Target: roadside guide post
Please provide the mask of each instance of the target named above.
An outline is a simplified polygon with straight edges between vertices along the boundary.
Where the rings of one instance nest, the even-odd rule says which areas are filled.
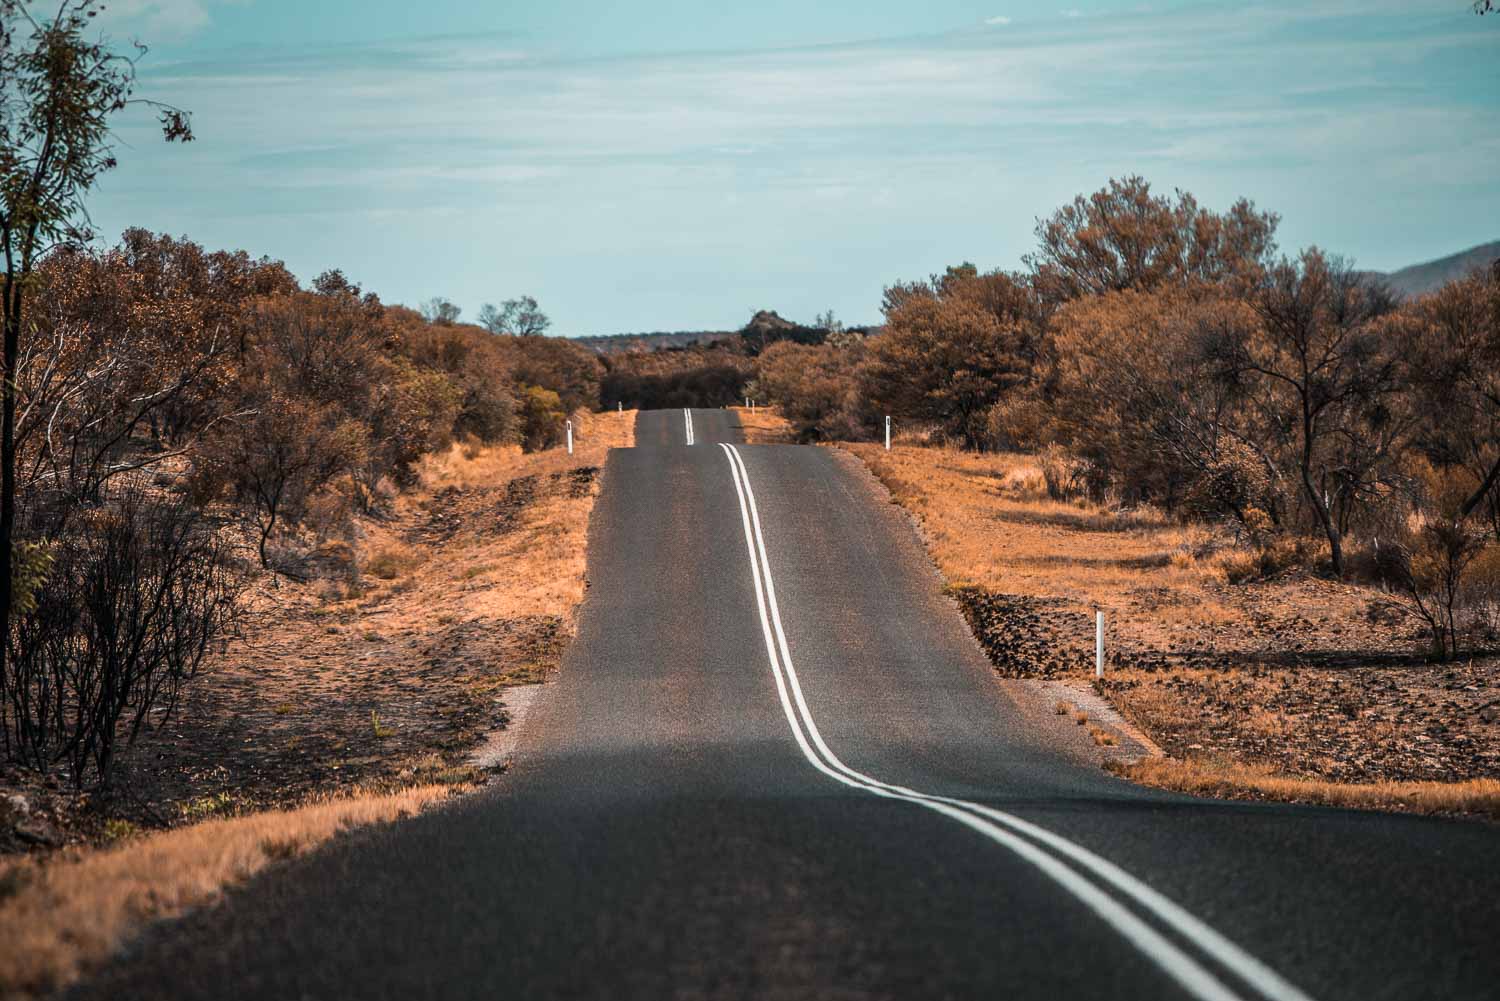
[[[888,414],[884,419],[885,441],[885,450],[889,451],[891,448],[891,430],[892,422],[891,418]]]
[[[1105,652],[1104,642],[1105,616],[1103,610],[1098,610],[1096,614],[1096,678],[1102,679],[1104,674]]]
[[[574,451],[573,436],[573,424],[571,420],[566,421],[567,449],[569,455],[573,455]]]

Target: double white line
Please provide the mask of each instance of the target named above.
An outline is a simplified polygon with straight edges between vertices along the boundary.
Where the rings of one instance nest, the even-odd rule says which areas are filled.
[[[1194,997],[1207,1001],[1240,1001],[1255,996],[1280,1001],[1312,1001],[1302,991],[1176,904],[1104,858],[1044,828],[983,804],[920,792],[877,780],[844,764],[823,740],[803,693],[782,626],[756,502],[744,461],[735,447],[721,443],[729,462],[740,508],[764,639],[779,696],[798,747],[810,764],[832,780],[875,796],[908,802],[936,812],[988,838],[1044,873],[1131,943]],[[1232,988],[1216,973],[1104,888],[1135,905],[1239,980],[1250,993]]]
[[[695,439],[691,411],[688,407],[683,409],[685,424],[686,444],[690,446],[695,445]]]

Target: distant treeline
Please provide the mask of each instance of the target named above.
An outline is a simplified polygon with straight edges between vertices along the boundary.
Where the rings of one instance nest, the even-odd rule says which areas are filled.
[[[737,336],[738,331],[679,331],[675,332],[627,333],[609,335],[594,335],[571,338],[573,342],[591,349],[602,355],[618,354],[633,351],[651,351],[711,344],[715,342]]]
[[[739,403],[746,397],[755,369],[754,359],[773,345],[781,342],[812,347],[831,341],[845,344],[858,342],[869,333],[863,328],[844,329],[829,311],[809,325],[785,320],[773,311],[758,311],[742,329],[704,343],[672,344],[652,350],[635,349],[601,356],[605,370],[600,389],[602,406],[647,409],[678,407],[718,407]]]

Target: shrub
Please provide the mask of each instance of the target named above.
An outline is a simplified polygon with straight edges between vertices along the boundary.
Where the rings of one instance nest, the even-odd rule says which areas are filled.
[[[244,579],[231,563],[226,547],[202,515],[179,498],[156,495],[137,481],[115,492],[104,505],[75,520],[72,532],[53,541],[54,564],[35,589],[36,601],[14,624],[0,723],[11,750],[40,768],[66,762],[75,785],[81,786],[90,772],[107,782],[118,737],[133,740],[154,710],[174,711],[182,685],[194,675],[215,641],[233,622]]]
[[[1083,483],[1083,463],[1060,446],[1052,445],[1044,449],[1038,458],[1048,498],[1057,501],[1072,501],[1085,495]]]
[[[554,446],[563,438],[566,415],[559,395],[554,391],[537,386],[525,386],[522,390],[522,446],[527,451],[536,451]]]
[[[1394,575],[1414,611],[1428,626],[1435,655],[1445,660],[1457,655],[1464,641],[1472,635],[1471,607],[1483,603],[1483,592],[1489,589],[1492,557],[1485,555],[1491,547],[1486,527],[1476,518],[1466,518],[1462,510],[1467,499],[1473,495],[1478,477],[1464,467],[1437,467],[1419,460],[1414,471],[1420,506],[1415,526],[1394,548]],[[1484,580],[1470,572],[1478,562]]]

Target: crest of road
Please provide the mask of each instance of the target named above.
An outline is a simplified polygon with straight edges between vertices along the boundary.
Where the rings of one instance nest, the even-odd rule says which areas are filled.
[[[732,411],[674,410],[639,414],[635,447],[610,453],[589,535],[589,592],[560,679],[539,696],[519,730],[512,767],[480,794],[405,823],[354,833],[310,856],[268,871],[214,908],[163,927],[75,994],[103,998],[774,998],[1443,999],[1500,997],[1500,836],[1492,825],[1298,807],[1194,800],[1132,787],[1058,746],[1044,719],[1003,690],[942,588],[909,523],[850,458],[820,447],[745,445]]]

